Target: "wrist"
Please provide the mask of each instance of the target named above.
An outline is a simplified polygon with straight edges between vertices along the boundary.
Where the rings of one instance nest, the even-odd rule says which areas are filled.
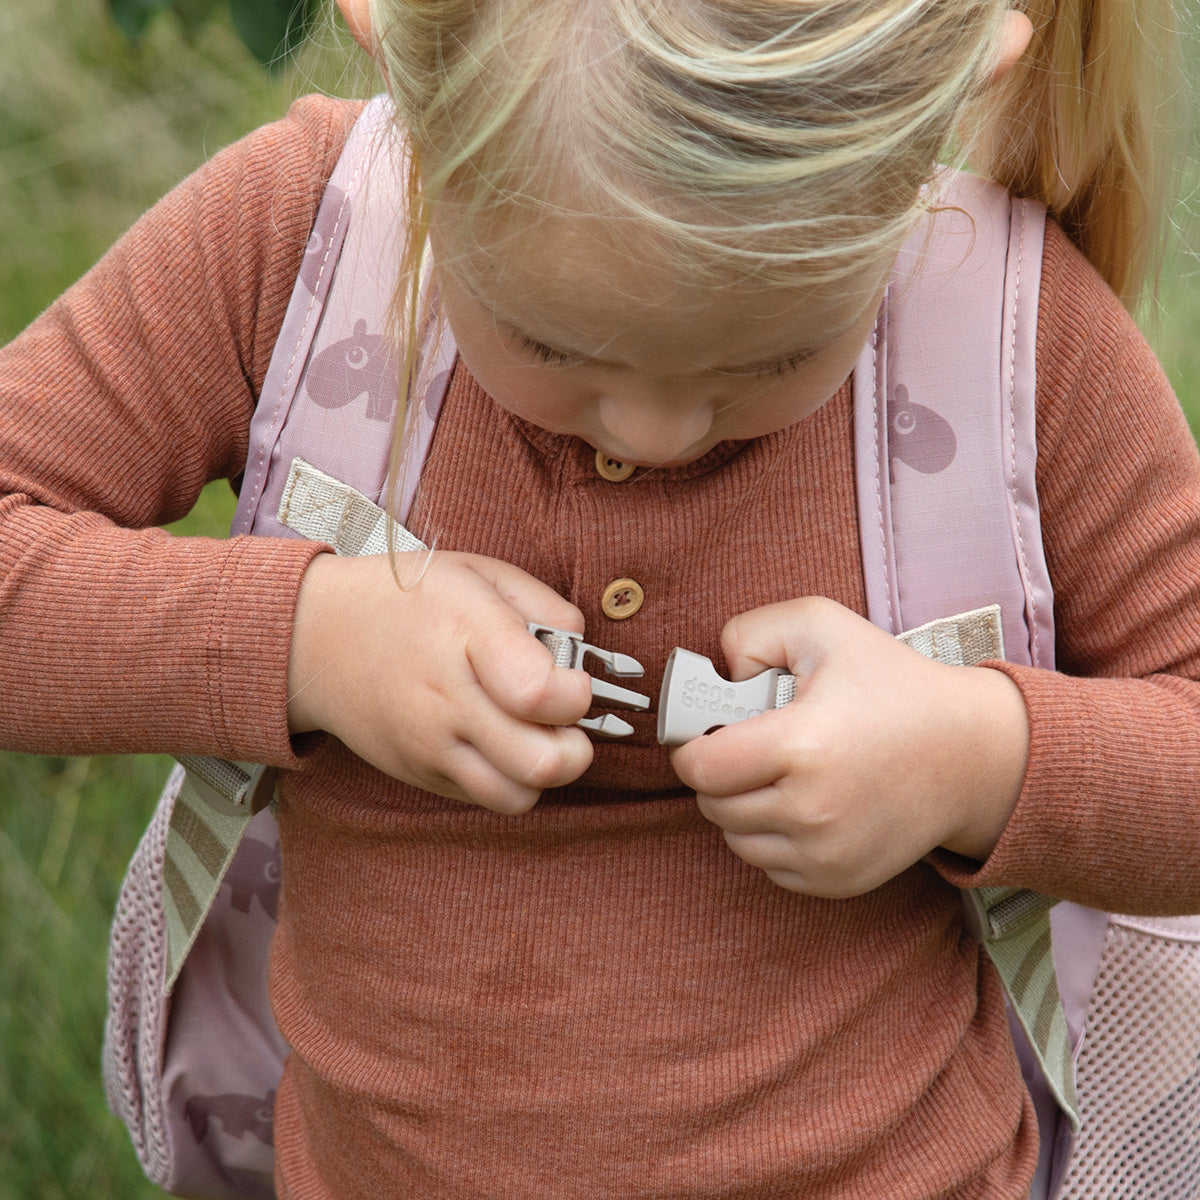
[[[1007,826],[1020,797],[1028,761],[1030,739],[1029,720],[1023,694],[1015,682],[1004,672],[984,667],[951,668],[962,673],[962,741],[966,777],[962,795],[962,809],[958,826],[942,844],[947,851],[982,862],[989,857]]]

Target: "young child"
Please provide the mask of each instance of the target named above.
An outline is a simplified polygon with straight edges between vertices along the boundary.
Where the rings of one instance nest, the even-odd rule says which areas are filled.
[[[409,525],[435,553],[341,559],[298,539],[175,540],[153,527],[186,512],[204,482],[243,470],[249,421],[317,206],[357,106],[314,98],[222,154],[149,213],[87,277],[0,355],[0,642],[4,744],[33,752],[197,752],[278,765],[284,879],[270,990],[291,1051],[275,1110],[277,1185],[281,1197],[848,1197],[905,1200],[1025,1197],[1037,1158],[1037,1131],[993,970],[963,925],[959,887],[1009,883],[1122,912],[1200,911],[1200,467],[1190,434],[1150,351],[1072,237],[1127,300],[1139,294],[1155,197],[1147,117],[1165,75],[1145,37],[1171,26],[1166,0],[1027,0],[721,0],[444,3],[346,0],[347,17],[381,64],[413,151],[415,192],[397,290],[403,302],[428,242],[441,304],[461,352]],[[931,664],[864,620],[847,380],[936,161],[958,137],[980,169],[1052,206],[1044,260],[1038,335],[1038,487],[1056,598],[1058,674],[996,662],[978,670]],[[575,724],[591,702],[585,675],[555,668],[525,627],[530,619],[577,630],[644,663],[650,692],[674,644],[708,655],[736,679],[779,665],[801,677],[793,704],[667,752],[655,743],[651,712],[628,741],[594,745]],[[615,579],[635,580],[643,604],[630,618],[601,599]],[[619,481],[598,472],[598,456],[636,468]]]

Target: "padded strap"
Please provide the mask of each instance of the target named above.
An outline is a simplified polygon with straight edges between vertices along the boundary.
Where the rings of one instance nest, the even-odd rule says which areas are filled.
[[[407,207],[408,150],[397,126],[391,100],[381,95],[370,102],[357,120],[326,187],[252,420],[246,466],[232,532],[287,537],[275,519],[290,463],[300,456],[377,501],[386,489],[392,446],[400,431],[397,420],[398,372],[404,357],[395,351],[391,312],[403,255],[404,222],[396,217]],[[404,415],[401,485],[394,510],[402,522],[407,516],[457,356],[456,342],[439,312],[430,266],[426,261],[417,330],[416,373]]]
[[[948,609],[999,604],[999,635],[989,648],[988,633],[961,648],[963,665],[999,657],[1054,669],[1053,598],[1042,543],[1035,482],[1035,353],[1044,210],[974,176],[947,176],[937,181],[936,204],[899,254],[874,330],[854,372],[856,465],[863,564],[870,618],[893,633],[932,621]],[[1079,1124],[1071,1043],[1052,958],[1049,912],[1055,900],[1019,889],[984,889],[963,896],[968,924],[982,939],[1052,1093],[1076,1130]],[[940,660],[952,632],[930,631],[920,648]]]
[[[956,611],[1000,603],[1008,658],[1053,670],[1052,591],[1042,545],[1035,481],[1034,367],[1044,211],[1029,201],[1011,200],[1001,188],[971,176],[958,175],[943,184],[939,203],[901,249],[872,333],[854,371],[856,473],[862,557],[870,620],[895,634]]]

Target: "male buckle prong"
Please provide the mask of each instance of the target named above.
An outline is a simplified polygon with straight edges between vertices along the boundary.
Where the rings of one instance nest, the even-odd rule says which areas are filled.
[[[556,665],[572,669],[582,668],[585,656],[596,658],[604,665],[607,674],[619,677],[640,677],[645,673],[642,665],[631,656],[603,649],[584,642],[581,635],[533,622],[528,624],[529,631],[551,652]],[[651,703],[648,696],[592,676],[591,691],[597,701],[635,711],[646,711]],[[584,718],[576,722],[579,726],[600,736],[616,738],[631,735],[634,730],[629,723],[611,713],[595,718]]]

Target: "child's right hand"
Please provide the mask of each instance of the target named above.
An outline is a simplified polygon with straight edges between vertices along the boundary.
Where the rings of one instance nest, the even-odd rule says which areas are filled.
[[[543,789],[573,782],[592,762],[592,742],[575,724],[592,705],[588,673],[555,667],[547,650],[526,630],[530,620],[581,633],[584,619],[576,607],[516,566],[480,556],[445,552],[397,554],[398,585],[387,555],[360,557],[316,556],[302,578],[289,663],[289,725],[294,734],[319,729],[333,734],[363,759],[391,776],[433,792],[505,813],[524,813],[534,805]]]

